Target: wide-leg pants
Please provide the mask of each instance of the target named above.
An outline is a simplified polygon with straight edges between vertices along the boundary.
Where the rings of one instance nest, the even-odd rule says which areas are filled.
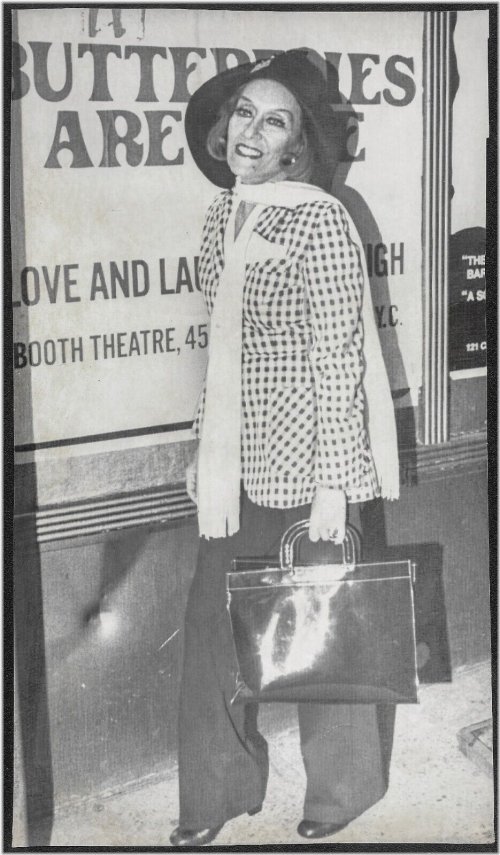
[[[257,704],[231,705],[236,683],[237,670],[226,603],[225,575],[234,557],[277,555],[282,534],[293,522],[310,516],[310,505],[286,510],[265,508],[255,505],[243,494],[240,530],[232,537],[209,540],[201,538],[196,572],[190,590],[185,618],[184,661],[179,714],[179,750],[180,828],[194,830],[221,825],[231,818],[261,806],[265,796],[268,773],[267,743],[257,729]],[[352,820],[382,797],[387,788],[395,706],[389,705],[357,704],[353,705],[300,703],[298,713],[301,748],[307,779],[303,817],[313,821],[342,823]],[[325,544],[320,547],[329,551],[331,561],[332,545]]]

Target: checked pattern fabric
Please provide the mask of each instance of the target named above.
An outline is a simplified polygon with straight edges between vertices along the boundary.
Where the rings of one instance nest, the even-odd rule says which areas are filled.
[[[311,502],[317,483],[345,490],[349,502],[367,501],[380,493],[364,420],[362,303],[364,282],[358,247],[350,240],[348,224],[340,204],[332,200],[307,202],[294,208],[266,206],[258,218],[249,243],[243,299],[242,408],[242,475],[245,489],[253,502],[267,507],[286,508]],[[217,195],[207,213],[202,236],[199,269],[202,291],[211,314],[224,261],[224,232],[234,199],[230,190]],[[193,427],[195,437],[200,435],[205,399],[202,389]]]

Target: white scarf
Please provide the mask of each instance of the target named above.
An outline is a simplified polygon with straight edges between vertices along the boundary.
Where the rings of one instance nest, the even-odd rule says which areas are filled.
[[[245,281],[246,253],[249,240],[263,206],[294,208],[300,204],[317,200],[332,202],[331,195],[312,185],[298,182],[280,181],[254,185],[237,183],[234,191],[233,206],[225,229],[224,248],[225,266],[221,275],[211,318],[211,330],[206,385],[206,395],[199,451],[197,492],[200,535],[207,537],[225,537],[236,533],[239,528],[241,480],[241,385],[243,288]],[[348,222],[351,240],[358,246],[365,286],[362,313],[364,332],[364,353],[366,366],[363,380],[367,409],[367,426],[381,497],[396,500],[399,496],[399,467],[396,428],[392,399],[374,316],[371,293],[364,252],[357,230],[347,211],[343,209]],[[234,237],[236,214],[241,200],[256,204],[238,234]]]

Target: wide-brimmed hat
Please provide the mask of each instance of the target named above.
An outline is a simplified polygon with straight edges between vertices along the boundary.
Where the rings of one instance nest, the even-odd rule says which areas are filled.
[[[186,109],[185,124],[186,136],[191,153],[197,165],[207,178],[219,187],[229,188],[233,186],[235,179],[226,162],[214,158],[207,149],[207,137],[218,118],[222,106],[242,86],[255,79],[269,79],[281,83],[292,93],[301,107],[306,134],[313,149],[314,168],[310,181],[329,190],[345,141],[348,114],[344,110],[335,114],[330,103],[341,102],[338,87],[338,76],[335,69],[331,68],[328,86],[320,68],[310,60],[306,50],[294,49],[257,62],[240,65],[221,73],[207,81],[193,94]]]

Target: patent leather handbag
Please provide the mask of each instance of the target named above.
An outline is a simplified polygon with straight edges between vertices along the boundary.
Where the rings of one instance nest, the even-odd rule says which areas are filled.
[[[257,701],[365,703],[417,703],[417,670],[413,592],[415,566],[409,560],[369,563],[359,562],[359,534],[349,526],[342,548],[342,563],[302,564],[297,560],[296,546],[308,529],[309,521],[303,520],[290,527],[282,537],[279,563],[261,559],[234,559],[231,572],[226,574],[229,612],[239,672],[233,702]]]

